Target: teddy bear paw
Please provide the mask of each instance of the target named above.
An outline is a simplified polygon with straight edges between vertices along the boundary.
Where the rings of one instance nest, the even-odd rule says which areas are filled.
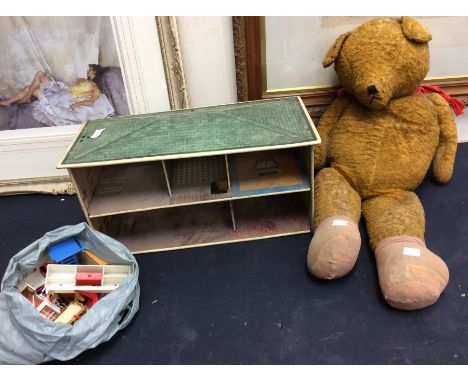
[[[319,278],[324,279],[333,279],[341,277],[345,275],[352,269],[356,262],[359,252],[361,243],[361,239],[358,226],[353,220],[347,217],[330,217],[318,225],[310,244],[307,259],[307,265],[310,273]]]
[[[426,248],[425,244],[421,239],[410,236],[394,236],[382,240],[378,245],[375,252],[380,286],[384,297],[391,306],[403,310],[417,310],[431,305],[436,302],[448,283],[449,273],[447,266],[441,258]]]

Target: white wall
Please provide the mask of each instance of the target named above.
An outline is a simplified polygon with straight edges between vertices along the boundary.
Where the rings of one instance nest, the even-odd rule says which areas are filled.
[[[458,135],[458,142],[468,142],[468,108],[465,108],[464,113],[463,115],[459,116],[458,115],[455,119],[457,125]]]
[[[206,17],[185,16],[177,18],[181,51],[187,87],[189,107],[198,107],[211,105],[233,103],[237,101],[237,97],[233,40],[232,18],[225,16],[210,16]]]

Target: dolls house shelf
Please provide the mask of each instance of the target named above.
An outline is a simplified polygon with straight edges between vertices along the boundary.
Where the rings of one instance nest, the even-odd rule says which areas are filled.
[[[47,268],[47,273],[45,281],[45,289],[48,294],[53,293],[72,293],[76,292],[109,293],[118,287],[132,271],[130,265],[107,265],[103,266],[97,265],[73,265],[49,264]],[[95,279],[83,283],[83,275],[100,275],[98,283]]]
[[[57,167],[67,169],[73,181],[86,218],[92,227],[113,237],[125,244],[133,253],[140,253],[241,241],[309,232],[313,215],[313,146],[320,143],[320,137],[299,96],[139,115],[87,121]]]

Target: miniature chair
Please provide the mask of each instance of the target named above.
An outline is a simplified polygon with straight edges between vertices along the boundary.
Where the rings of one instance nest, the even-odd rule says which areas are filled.
[[[77,256],[79,254],[83,251],[83,244],[77,237],[73,237],[52,245],[48,249],[49,256],[57,263],[60,264],[64,264],[77,265],[79,264]]]

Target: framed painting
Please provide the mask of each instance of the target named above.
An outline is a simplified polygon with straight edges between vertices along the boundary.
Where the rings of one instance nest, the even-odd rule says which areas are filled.
[[[339,85],[338,80],[332,67],[326,69],[322,68],[322,60],[329,48],[340,34],[350,31],[364,22],[375,17],[367,16],[356,16],[344,17],[336,16],[278,17],[274,16],[258,17],[234,16],[233,21],[238,97],[239,101],[296,95],[301,96],[312,117],[319,117],[333,100]],[[436,17],[415,17],[431,31],[433,38],[430,44],[431,54],[431,68],[424,82],[441,86],[446,92],[468,102],[468,71],[465,64],[468,59],[468,36],[458,32],[468,28],[468,17]]]
[[[101,119],[130,114],[127,92],[123,77],[110,18],[101,16],[91,17],[32,17],[16,16],[0,18],[0,32],[2,36],[0,43],[0,130],[16,130],[58,126],[77,125],[93,119]]]
[[[55,165],[82,124],[88,120],[112,118],[122,115],[147,113],[185,107],[187,99],[176,26],[174,17],[112,17],[104,16],[62,17],[39,16],[35,17],[0,17],[0,29],[2,33],[0,48],[3,63],[0,69],[0,159],[2,163],[0,171],[0,194],[23,192],[35,192],[70,193],[74,191],[66,171],[56,169]]]

